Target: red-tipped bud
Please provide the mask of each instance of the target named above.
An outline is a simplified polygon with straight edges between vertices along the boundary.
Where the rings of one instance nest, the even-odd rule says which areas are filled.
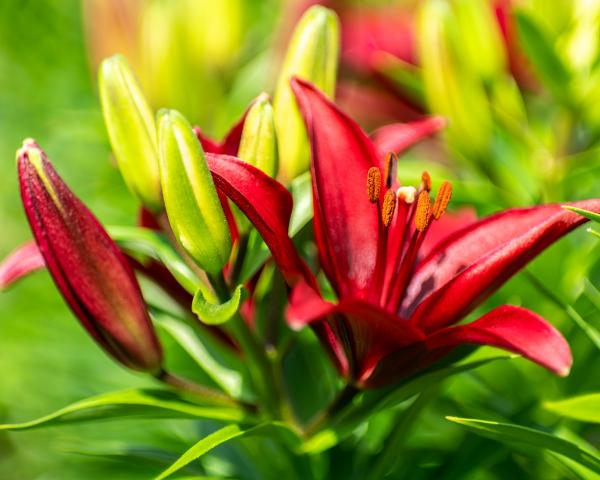
[[[17,153],[18,169],[22,201],[34,236],[50,273],[62,295],[82,324],[102,348],[110,355],[127,367],[141,371],[156,372],[160,370],[162,359],[162,352],[146,309],[139,286],[129,265],[120,250],[87,207],[72,193],[56,172],[42,150],[31,140],[27,140]]]

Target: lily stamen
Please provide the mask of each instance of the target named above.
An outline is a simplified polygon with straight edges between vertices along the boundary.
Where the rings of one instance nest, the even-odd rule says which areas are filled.
[[[393,183],[397,176],[397,156],[392,152],[390,152],[386,155],[384,163],[385,167],[384,172],[384,176],[387,188],[391,188]]]
[[[432,209],[431,208],[431,202],[428,190],[423,190],[418,196],[416,209],[415,216],[415,226],[417,230],[422,232],[426,229],[430,222]]]
[[[367,195],[371,203],[375,203],[379,201],[381,186],[381,173],[378,167],[371,167],[368,172],[367,177]]]
[[[381,214],[383,223],[385,227],[389,227],[391,225],[396,206],[396,194],[392,189],[387,190],[384,196],[382,210]]]
[[[419,191],[425,191],[430,192],[432,187],[432,183],[430,175],[427,171],[423,171],[422,174],[422,180],[420,186]]]
[[[434,204],[432,208],[432,214],[435,220],[439,220],[439,219],[445,212],[451,198],[452,192],[452,184],[448,181],[444,181],[441,185],[438,191]]]

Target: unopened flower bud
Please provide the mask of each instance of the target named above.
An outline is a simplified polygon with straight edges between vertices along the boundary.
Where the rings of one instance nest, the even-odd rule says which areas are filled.
[[[277,142],[274,125],[273,110],[268,97],[265,93],[258,97],[249,110],[246,116],[237,156],[241,159],[253,165],[272,177],[276,176],[278,159]]]
[[[155,121],[154,116],[143,94],[138,82],[124,57],[117,55],[103,60],[99,72],[99,88],[103,114],[113,151],[125,182],[134,195],[136,195],[145,207],[156,212],[162,210],[162,202]]]
[[[146,309],[138,283],[125,257],[95,217],[67,186],[58,175],[42,150],[31,140],[27,140],[17,154],[18,168],[21,194],[26,214],[45,264],[63,297],[88,332],[107,353],[124,365],[132,369],[154,373],[160,371],[162,360],[162,352]]]
[[[198,264],[201,268],[210,273],[216,273],[223,268],[230,256],[232,244],[229,228],[210,172],[200,143],[185,117],[175,110],[164,110],[159,115],[159,142],[161,181],[165,205],[169,221],[178,240],[186,251]]]
[[[290,180],[307,170],[310,162],[310,151],[306,130],[290,86],[290,79],[295,76],[311,82],[331,98],[335,89],[339,51],[339,23],[335,12],[320,6],[314,6],[307,11],[300,20],[291,38],[279,78],[273,104],[278,142],[281,147],[280,156],[280,173],[285,180]]]

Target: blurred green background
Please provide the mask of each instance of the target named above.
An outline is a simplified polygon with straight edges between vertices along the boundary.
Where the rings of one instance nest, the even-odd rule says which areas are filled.
[[[24,137],[34,137],[46,151],[65,180],[106,224],[134,224],[137,207],[110,159],[110,151],[99,108],[91,62],[87,54],[80,0],[1,0],[0,13],[0,258],[31,236],[19,200],[14,155]],[[600,390],[600,379],[590,374],[600,367],[598,351],[562,310],[543,297],[524,276],[516,277],[481,309],[506,302],[528,306],[551,320],[567,335],[575,353],[573,376],[563,381],[522,360],[481,370],[453,381],[450,390],[423,416],[422,427],[411,437],[407,450],[432,447],[448,452],[451,459],[443,470],[430,469],[434,478],[455,478],[452,472],[468,472],[470,478],[504,478],[517,472],[537,470],[522,457],[511,457],[508,449],[490,441],[468,437],[443,421],[443,415],[486,416],[501,415],[521,423],[549,420],[535,408],[540,399]],[[150,385],[150,380],[122,369],[105,356],[93,343],[66,308],[45,271],[38,273],[0,296],[0,424],[35,418],[89,395],[133,386]],[[211,424],[186,421],[119,421],[0,435],[0,479],[125,479],[148,478],[166,464],[158,449],[180,452],[212,428]],[[207,108],[185,112],[218,139],[254,96],[275,83],[267,58],[275,53],[266,46],[274,34],[280,1],[238,1],[226,2],[241,9],[237,21],[238,43],[232,46],[243,57],[219,68],[214,81],[197,101]],[[585,278],[592,284],[599,281],[598,259],[600,252],[592,237],[581,229],[536,259],[530,270],[564,300],[578,298]],[[485,203],[495,192],[485,179],[467,177],[462,184],[470,188],[457,195],[458,203],[476,203],[480,211],[494,210],[507,202]],[[589,302],[581,301],[577,311],[600,328],[598,312]],[[424,166],[418,154],[409,156],[404,174],[417,176]],[[598,445],[598,430],[575,425],[577,431]],[[396,412],[389,412],[379,418],[383,430],[393,423]],[[360,446],[369,455],[382,446],[375,439]],[[598,182],[585,178],[585,197],[598,190]],[[485,476],[485,458],[498,462],[493,475]],[[166,79],[155,78],[160,90],[160,81],[170,81],[180,75],[175,65]],[[226,69],[241,65],[243,72],[234,78]],[[158,30],[151,49],[164,48]],[[213,470],[228,473],[227,465],[214,463]],[[599,162],[596,154],[593,165],[597,172]],[[182,109],[175,99],[164,99]],[[252,466],[246,465],[251,478]]]

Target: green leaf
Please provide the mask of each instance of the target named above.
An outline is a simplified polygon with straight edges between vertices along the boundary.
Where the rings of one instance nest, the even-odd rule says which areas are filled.
[[[330,427],[321,431],[306,441],[301,450],[308,453],[319,453],[332,447],[349,436],[360,424],[369,419],[373,412],[377,412],[394,407],[427,389],[454,375],[475,369],[497,360],[506,360],[518,357],[514,355],[502,355],[437,369],[421,375],[409,381],[398,387],[371,392],[366,392],[338,415],[331,420]]]
[[[198,288],[202,288],[208,292],[211,292],[207,285],[203,284],[193,272],[185,263],[166,238],[160,233],[149,229],[136,227],[112,226],[107,228],[110,235],[124,251],[139,259],[142,263],[149,259],[162,263],[185,289],[192,294],[196,292]]]
[[[424,89],[421,70],[417,67],[394,56],[386,52],[381,51],[374,54],[373,59],[374,67],[378,72],[389,80],[395,86],[404,93],[414,102],[420,106],[426,105]]]
[[[40,418],[22,423],[0,425],[0,430],[25,430],[43,427],[96,421],[126,417],[131,418],[199,418],[229,421],[242,421],[248,419],[247,415],[240,409],[228,407],[211,407],[195,404],[187,401],[175,393],[166,390],[150,389],[129,389],[95,396],[79,401]]]
[[[596,231],[593,229],[592,228],[588,228],[586,231],[589,233],[590,233],[599,238],[600,238],[600,232]]]
[[[166,315],[154,314],[155,322],[167,332],[186,352],[207,375],[224,391],[235,398],[239,398],[242,392],[242,376],[238,371],[228,368],[214,358],[211,354],[209,350],[194,331],[192,327],[174,319]]]
[[[303,227],[310,222],[313,216],[312,193],[312,184],[310,172],[306,172],[293,180],[290,187],[291,193],[293,197],[293,209],[290,221],[289,230],[289,235],[293,237],[298,234]]]
[[[593,423],[600,423],[600,393],[591,393],[557,401],[548,401],[543,404],[544,408],[562,416],[576,420]]]
[[[239,425],[229,425],[220,429],[197,442],[181,456],[168,468],[158,475],[155,480],[163,480],[187,465],[213,449],[233,439],[246,436],[259,435],[272,436],[273,433],[278,434],[284,433],[288,441],[294,444],[299,444],[299,439],[289,427],[284,424],[276,422],[269,422],[243,430]]]
[[[519,425],[476,419],[470,419],[449,416],[445,419],[460,425],[481,436],[507,444],[525,447],[530,450],[542,453],[546,451],[564,456],[600,474],[600,458],[569,441],[551,434]]]
[[[519,37],[524,50],[535,69],[544,82],[558,98],[564,99],[568,96],[566,91],[570,85],[571,76],[567,68],[557,53],[553,45],[552,39],[528,16],[522,12],[516,12],[515,17],[517,22],[517,26]]]
[[[242,285],[238,285],[234,291],[232,297],[223,303],[213,303],[206,300],[202,289],[198,289],[194,296],[192,304],[192,310],[203,323],[210,325],[219,325],[223,324],[232,318],[237,312],[241,303],[246,296],[245,291]]]
[[[567,205],[566,205],[561,208],[563,208],[572,211],[581,215],[593,221],[598,222],[600,223],[600,214],[599,214],[576,207]]]

